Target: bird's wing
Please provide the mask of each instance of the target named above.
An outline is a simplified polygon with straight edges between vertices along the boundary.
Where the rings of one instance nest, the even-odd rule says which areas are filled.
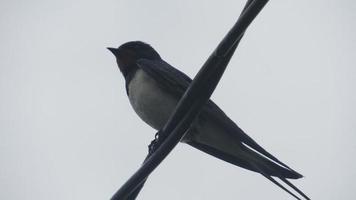
[[[189,86],[189,84],[193,81],[187,75],[181,72],[162,60],[157,60],[139,59],[136,63],[139,67],[140,68],[147,73],[156,80],[159,84],[158,86],[168,91],[173,95],[179,98],[183,95],[185,91]]]
[[[258,157],[275,170],[271,171],[259,166],[255,162],[248,163],[236,157],[204,144],[193,142],[187,143],[207,153],[231,163],[260,173],[289,193],[292,193],[273,180],[271,176],[276,176],[285,182],[287,178],[301,178],[302,176],[280,161],[260,146],[230,119],[213,101],[209,100],[202,110],[202,115],[206,116],[214,121],[214,123],[218,123],[222,127],[226,128],[226,131],[234,135],[234,137],[244,145],[250,147],[244,150],[249,151],[250,148],[255,152],[257,152],[262,155]],[[157,60],[139,59],[136,64],[143,70],[155,79],[160,84],[158,85],[178,98],[180,99],[192,81],[189,77],[162,60]],[[309,198],[289,182],[287,182],[292,188],[307,199]]]
[[[168,91],[175,95],[179,98],[183,95],[185,91],[189,86],[192,81],[187,75],[176,69],[164,61],[162,60],[155,60],[141,59],[137,61],[138,66],[147,73],[151,75],[154,79],[160,83],[159,86],[164,88]],[[286,168],[292,169],[280,161],[264,149],[259,145],[231,120],[213,101],[209,100],[207,103],[207,106],[203,107],[202,112],[224,127],[228,128],[230,133],[235,134],[239,140],[249,147],[270,159]]]

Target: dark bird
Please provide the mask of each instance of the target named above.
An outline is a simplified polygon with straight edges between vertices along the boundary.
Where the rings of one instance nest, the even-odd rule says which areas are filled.
[[[126,92],[133,108],[140,118],[154,129],[159,130],[163,127],[192,80],[186,75],[173,67],[163,60],[157,52],[148,44],[138,41],[132,41],[124,44],[117,48],[108,48],[115,56],[119,68],[125,78]],[[260,146],[231,120],[213,101],[209,100],[191,126],[181,141],[211,155],[230,163],[261,174],[298,199],[300,199],[272,177],[272,176],[280,179],[296,191],[305,198],[310,199],[291,183],[286,179],[297,179],[303,176],[292,169],[269,153]]]

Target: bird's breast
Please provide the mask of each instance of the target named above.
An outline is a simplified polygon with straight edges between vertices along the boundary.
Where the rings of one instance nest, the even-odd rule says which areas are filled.
[[[170,115],[173,111],[178,101],[178,100],[158,86],[159,83],[142,70],[138,69],[128,85],[129,95],[129,100],[133,108],[140,118],[152,127],[158,130],[162,128],[168,119]]]

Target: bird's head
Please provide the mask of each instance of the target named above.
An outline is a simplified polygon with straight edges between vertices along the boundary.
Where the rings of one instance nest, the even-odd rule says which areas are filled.
[[[115,55],[117,62],[118,66],[120,70],[123,74],[126,77],[128,73],[132,70],[137,67],[136,65],[136,61],[140,59],[145,59],[154,60],[161,59],[158,53],[149,45],[143,42],[139,41],[132,41],[123,44],[117,48],[107,48]]]

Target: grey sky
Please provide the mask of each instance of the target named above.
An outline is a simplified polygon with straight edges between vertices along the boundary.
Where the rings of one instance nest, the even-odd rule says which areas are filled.
[[[153,138],[155,131],[138,118],[129,104],[124,87],[124,79],[117,68],[113,56],[104,47],[117,46],[129,40],[141,40],[151,44],[170,64],[193,76],[237,18],[245,1],[140,1],[136,0],[124,1],[39,1],[1,0],[0,8],[0,199],[12,200],[23,199],[37,200],[108,199],[139,166],[147,152],[147,145]],[[246,132],[275,156],[306,177],[293,182],[313,199],[356,199],[355,185],[353,181],[356,177],[356,163],[353,158],[356,153],[356,71],[355,67],[356,47],[356,2],[351,0],[333,1],[284,0],[280,1],[270,1],[248,30],[213,96],[214,101]],[[228,164],[181,143],[152,175],[140,195],[139,199],[246,199],[294,199],[258,174]]]

